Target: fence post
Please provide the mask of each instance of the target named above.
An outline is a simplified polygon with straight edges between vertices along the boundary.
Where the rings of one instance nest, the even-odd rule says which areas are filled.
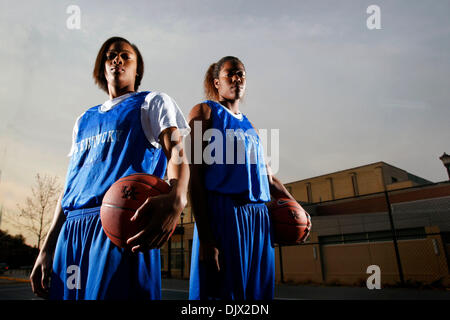
[[[278,245],[279,249],[279,256],[280,272],[280,277],[281,283],[284,283],[283,265],[282,258],[282,246],[280,245]]]
[[[181,238],[181,279],[184,279],[184,267],[185,269],[184,262],[184,253],[185,255],[184,248],[184,226],[182,231]]]
[[[405,284],[404,279],[403,271],[400,258],[397,240],[393,218],[392,214],[392,210],[387,190],[384,191],[385,195],[386,203],[388,208],[388,212],[393,241],[396,257],[399,275],[401,284],[403,285]]]
[[[168,278],[172,278],[171,273],[171,240],[169,237],[168,244],[168,269],[167,274]]]

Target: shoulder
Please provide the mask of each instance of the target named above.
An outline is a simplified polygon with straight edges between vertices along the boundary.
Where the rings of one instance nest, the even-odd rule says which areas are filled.
[[[254,122],[252,122],[244,115],[243,114],[244,119],[245,119],[250,123],[251,127],[255,130],[258,135],[259,135],[259,131],[257,127],[252,123]]]
[[[87,110],[82,112],[82,113],[77,116],[76,121],[77,122],[86,114],[89,112],[91,112],[93,108],[91,108]],[[98,109],[98,106],[97,107]]]
[[[194,106],[191,110],[188,117],[188,121],[195,120],[209,120],[211,117],[211,107],[205,101]]]
[[[173,103],[173,99],[167,94],[163,92],[155,91],[151,91],[153,92],[148,92],[145,98],[145,101],[149,103],[160,104],[169,103]]]
[[[83,112],[80,116],[80,117],[85,114],[87,113],[96,112],[97,112],[102,105],[103,104],[98,104],[94,106],[89,108]]]
[[[177,104],[173,98],[166,93],[157,91],[152,92],[148,93],[143,104],[141,106],[142,110],[151,112],[155,111],[161,114],[167,114],[165,113],[176,114],[181,112]]]
[[[75,121],[75,127],[78,127],[79,124],[84,117],[90,113],[92,113],[96,107],[98,109],[99,106],[97,106],[95,107],[89,108],[89,109],[83,112],[79,115],[78,116]]]

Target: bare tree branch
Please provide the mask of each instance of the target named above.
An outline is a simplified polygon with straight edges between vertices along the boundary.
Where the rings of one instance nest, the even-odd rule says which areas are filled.
[[[14,215],[7,215],[9,221],[16,227],[27,231],[37,238],[37,248],[39,249],[47,234],[51,223],[53,214],[61,189],[57,176],[41,175],[36,173],[35,183],[31,188],[31,192],[32,196],[26,198],[24,204],[17,204],[18,213]]]

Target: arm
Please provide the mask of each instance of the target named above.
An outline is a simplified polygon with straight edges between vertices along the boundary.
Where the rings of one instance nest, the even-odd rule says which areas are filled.
[[[148,250],[154,248],[160,248],[169,238],[172,231],[176,226],[182,211],[187,203],[187,193],[189,177],[189,169],[182,145],[182,137],[179,131],[176,127],[169,127],[160,134],[159,139],[165,154],[168,160],[168,167],[167,172],[172,188],[170,193],[148,198],[144,204],[139,208],[131,219],[133,221],[137,221],[145,216],[151,216],[149,223],[143,230],[136,235],[128,239],[127,243],[132,246],[132,252]]]
[[[266,168],[268,176],[269,187],[271,196],[276,199],[281,198],[289,198],[293,200],[295,200],[293,196],[292,196],[281,182],[281,181],[276,178],[273,174],[271,169],[269,165],[266,163]],[[259,130],[251,123],[252,126],[259,136]]]
[[[268,174],[268,179],[271,196],[276,199],[283,198],[288,198],[294,200],[296,199],[288,192],[288,191],[278,178],[275,177],[272,173],[270,166],[266,164],[266,166]]]
[[[219,258],[219,252],[210,225],[210,220],[208,215],[207,206],[206,189],[204,183],[203,151],[207,143],[203,139],[204,132],[211,127],[211,109],[205,104],[197,104],[191,111],[188,117],[188,121],[191,128],[191,147],[190,151],[191,157],[191,165],[190,163],[191,176],[189,186],[189,193],[193,212],[195,219],[200,242],[200,259],[213,267],[216,271],[220,271]],[[201,126],[200,130],[196,130],[196,126]]]
[[[30,279],[33,292],[37,295],[44,298],[48,297],[49,282],[52,270],[53,255],[56,247],[58,237],[63,224],[65,220],[65,216],[61,204],[63,193],[61,193],[56,206],[52,224],[38,256],[30,276]]]
[[[176,127],[170,127],[162,132],[160,136],[160,140],[162,143],[163,150],[168,160],[167,175],[171,185],[175,200],[174,204],[175,208],[182,211],[187,203],[187,192],[190,172],[188,164],[183,147],[183,139]]]
[[[210,229],[209,218],[207,212],[207,208],[206,189],[204,185],[203,158],[203,150],[207,143],[203,141],[203,134],[210,126],[210,115],[211,111],[209,107],[201,104],[199,104],[192,109],[188,117],[188,121],[191,128],[191,158],[192,160],[190,165],[191,171],[191,177],[189,185],[189,191],[192,208],[197,226],[200,241],[207,243],[214,244],[214,238]],[[195,130],[196,125],[201,126],[201,130]],[[195,153],[197,148],[197,153],[202,152],[196,157]],[[201,148],[197,145],[201,143]],[[200,161],[200,163],[195,163]]]

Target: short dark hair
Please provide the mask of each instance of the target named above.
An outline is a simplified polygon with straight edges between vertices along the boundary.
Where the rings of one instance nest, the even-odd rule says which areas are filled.
[[[112,37],[105,41],[101,47],[97,55],[94,68],[93,73],[94,82],[103,90],[108,93],[108,86],[107,81],[104,74],[104,67],[106,59],[106,53],[109,48],[113,43],[118,42],[124,42],[128,44],[132,47],[136,54],[137,58],[137,74],[134,87],[134,89],[136,92],[139,86],[140,86],[144,71],[144,62],[141,54],[137,47],[124,38],[115,36],[117,37]]]
[[[245,69],[244,65],[239,58],[232,56],[225,56],[218,61],[210,65],[205,75],[204,82],[204,91],[206,99],[213,100],[218,100],[219,96],[218,92],[214,84],[214,79],[218,79],[220,71],[225,63],[229,61],[241,64]]]

